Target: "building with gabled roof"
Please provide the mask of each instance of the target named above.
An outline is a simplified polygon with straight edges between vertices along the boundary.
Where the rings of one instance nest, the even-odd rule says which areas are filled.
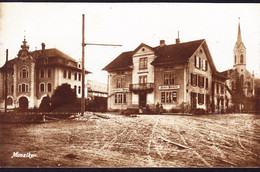
[[[71,85],[71,88],[75,90],[78,97],[81,97],[81,93],[82,77],[86,77],[89,72],[85,70],[85,76],[80,76],[82,75],[81,68],[81,62],[79,62],[57,49],[53,48],[49,49],[45,49],[45,45],[46,44],[42,43],[42,49],[34,51],[29,51],[29,46],[24,38],[23,44],[21,46],[21,50],[19,50],[17,57],[13,59],[6,62],[4,66],[0,68],[0,108],[4,108],[5,92],[5,74],[7,74],[7,109],[16,108],[32,108],[39,107],[42,99],[47,95],[51,96],[56,88],[64,83],[67,83]],[[87,88],[85,89],[86,93],[87,93]]]
[[[150,109],[155,109],[158,104],[161,104],[166,111],[187,111],[187,109],[203,109],[207,111],[215,111],[216,108],[223,109],[227,109],[228,105],[226,102],[228,101],[226,95],[220,100],[224,103],[217,104],[213,95],[215,90],[215,82],[220,82],[225,86],[225,77],[217,71],[205,39],[181,43],[177,38],[175,44],[166,45],[164,40],[160,40],[160,46],[152,47],[142,43],[133,51],[124,52],[102,69],[108,71],[108,110],[120,110],[129,108]],[[213,75],[214,73],[219,80],[213,79]]]

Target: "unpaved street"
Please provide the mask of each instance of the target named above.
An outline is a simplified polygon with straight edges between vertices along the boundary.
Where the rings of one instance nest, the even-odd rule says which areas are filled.
[[[64,167],[162,167],[260,167],[260,115],[240,114],[204,115],[199,116],[177,115],[139,115],[136,117],[129,117],[118,115],[106,114],[102,114],[104,118],[93,115],[88,115],[89,121],[84,116],[78,119],[61,121],[41,124],[21,125],[13,125],[1,124],[0,157],[0,166],[26,166],[55,167],[59,166]],[[38,156],[30,159],[18,157],[12,158],[13,152],[36,154]]]

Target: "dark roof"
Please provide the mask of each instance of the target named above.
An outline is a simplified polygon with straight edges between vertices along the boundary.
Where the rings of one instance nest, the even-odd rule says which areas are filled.
[[[104,66],[103,70],[111,71],[112,70],[129,69],[132,64],[132,55],[142,46],[146,46],[152,49],[155,53],[157,57],[151,64],[153,65],[157,65],[165,63],[178,62],[187,62],[187,61],[205,40],[206,39],[200,39],[202,40],[198,40],[189,42],[174,44],[169,45],[165,45],[162,47],[158,46],[153,48],[145,44],[141,44],[133,51],[124,52],[121,54],[105,67]]]
[[[189,42],[174,44],[170,45],[166,45],[162,47],[159,46],[154,48],[157,58],[151,63],[154,65],[163,63],[178,62],[186,62],[194,53],[202,43],[203,43],[204,39],[200,40],[198,40]]]
[[[46,56],[46,57],[50,58],[48,57],[58,57],[56,56],[64,58],[68,60],[70,60],[76,62],[76,60],[67,55],[59,50],[55,48],[50,48],[52,49],[46,49],[45,48],[44,53]],[[31,53],[33,57],[35,57],[39,56],[41,54],[42,50],[37,50],[32,52]]]
[[[217,71],[213,73],[214,76],[219,79],[224,80],[228,79],[229,77],[228,76],[221,73]]]
[[[37,59],[38,58],[44,57],[50,59],[60,58],[71,61],[76,64],[77,62],[76,60],[69,56],[59,50],[55,48],[50,48],[52,49],[45,49],[43,52],[45,53],[43,54],[42,55],[42,50],[37,50],[29,53],[31,54],[33,58]],[[77,64],[76,66],[66,65],[68,64],[64,62],[59,60],[55,60],[54,62],[50,62],[47,64],[42,64],[45,66],[51,65],[56,66],[63,66],[80,71],[82,69],[77,68]],[[18,59],[16,57],[15,59],[9,60],[7,63],[7,64],[12,64],[12,62],[16,62],[14,61]],[[88,72],[90,71],[85,70],[86,73],[90,73],[92,72]],[[1,69],[4,69],[5,64]],[[9,66],[11,65],[7,65]]]
[[[110,70],[108,71],[115,69],[129,69],[129,66],[132,65],[132,59],[131,54],[132,56],[133,51],[127,51],[129,52],[124,52],[122,53],[116,58],[105,67],[104,66],[103,70],[108,70],[106,71]]]

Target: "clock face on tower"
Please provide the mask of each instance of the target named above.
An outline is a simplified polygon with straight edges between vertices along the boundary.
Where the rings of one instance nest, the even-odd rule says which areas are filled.
[[[243,49],[241,49],[240,52],[243,53]]]

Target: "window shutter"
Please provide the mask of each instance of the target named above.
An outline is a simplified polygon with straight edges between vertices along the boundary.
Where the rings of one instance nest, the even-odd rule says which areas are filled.
[[[197,75],[194,75],[195,79],[195,86],[199,85],[197,83]]]
[[[197,56],[194,56],[194,64],[195,68],[196,66],[197,62],[196,64],[197,60]]]
[[[201,68],[201,58],[199,56],[198,60],[199,58],[199,68]]]
[[[193,85],[193,74],[191,72],[191,77],[190,84]]]

